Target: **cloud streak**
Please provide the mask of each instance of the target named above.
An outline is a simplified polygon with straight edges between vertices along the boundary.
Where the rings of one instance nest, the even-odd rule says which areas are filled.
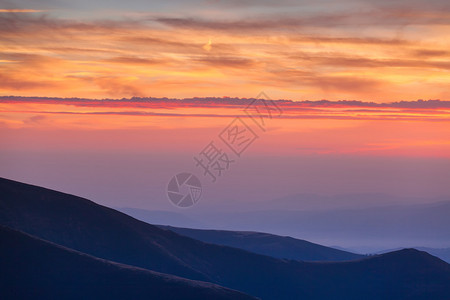
[[[45,10],[27,9],[0,9],[0,13],[30,13],[45,12]]]
[[[0,86],[0,95],[83,97],[91,98],[147,96],[180,98],[187,97],[228,96],[247,97],[258,94],[262,90],[270,91],[271,95],[278,98],[299,99],[369,99],[378,102],[391,102],[395,100],[413,100],[419,98],[447,99],[450,92],[450,64],[449,43],[441,26],[446,26],[442,20],[446,15],[446,10],[420,11],[415,10],[401,11],[394,7],[388,7],[384,10],[364,8],[358,14],[350,13],[354,7],[347,10],[329,10],[313,9],[309,15],[289,13],[237,15],[232,18],[220,14],[215,18],[204,16],[181,16],[156,13],[151,15],[108,18],[74,19],[55,17],[52,13],[24,14],[8,13],[0,14],[0,73],[4,84]],[[205,51],[205,41],[215,41],[209,50]],[[406,23],[416,27],[408,32]],[[246,8],[257,4],[245,3]]]
[[[227,98],[197,98],[177,99],[155,98],[139,98],[115,100],[111,99],[98,100],[86,99],[44,98],[2,97],[0,101],[0,105],[12,104],[18,108],[24,105],[38,107],[38,109],[11,109],[3,111],[12,113],[68,115],[109,115],[143,117],[178,117],[201,118],[233,118],[237,116],[244,118],[248,117],[242,110],[255,99]],[[275,100],[275,102],[284,112],[282,119],[319,119],[342,120],[396,120],[450,122],[450,101],[430,100],[406,101],[387,103],[380,103],[357,101],[303,101]],[[101,110],[91,111],[93,107]],[[91,108],[88,110],[76,108]],[[60,109],[65,106],[65,110]],[[216,110],[220,107],[220,112]],[[196,110],[193,114],[192,109]]]

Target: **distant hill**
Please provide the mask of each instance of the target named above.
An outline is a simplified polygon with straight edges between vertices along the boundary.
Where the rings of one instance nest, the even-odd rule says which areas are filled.
[[[303,240],[282,236],[258,232],[214,230],[210,230],[183,228],[168,226],[158,226],[175,232],[204,242],[233,247],[242,249],[256,253],[279,258],[309,261],[344,261],[360,259],[365,256],[316,244]]]
[[[285,196],[267,201],[263,201],[258,203],[259,210],[280,210],[280,208],[288,210],[314,211],[321,210],[363,209],[367,208],[371,208],[375,205],[379,207],[383,206],[406,205],[416,204],[430,202],[438,202],[449,198],[441,197],[426,198],[422,197],[403,197],[381,193],[358,193],[348,194],[324,195],[303,193]]]
[[[450,248],[438,248],[420,247],[415,247],[413,248],[422,251],[424,251],[445,261],[450,264]],[[376,254],[382,254],[398,250],[402,248],[394,248],[396,249],[391,249],[379,251],[376,252]]]
[[[288,204],[269,209],[265,203],[249,206],[244,209],[236,210],[225,209],[221,210],[208,210],[202,209],[176,212],[150,211],[142,209],[128,209],[124,212],[143,221],[153,224],[167,225],[184,228],[209,229],[213,228],[219,230],[265,232],[277,235],[288,236],[305,240],[314,240],[317,244],[336,245],[348,248],[350,252],[369,253],[402,245],[414,246],[419,245],[430,247],[447,247],[450,243],[450,201],[449,197],[433,198],[439,202],[412,204],[383,205],[377,202],[376,207],[362,208],[357,205],[353,208],[348,208],[358,195],[352,195],[346,208],[340,208],[330,209],[325,203],[321,209],[305,210],[299,210],[294,207],[300,207],[301,201],[293,205]],[[366,203],[371,199],[368,195],[362,194],[362,202]],[[337,206],[347,198],[335,196],[343,201],[332,204]],[[373,199],[377,199],[383,194],[375,194]],[[310,201],[317,199],[311,196],[305,205]],[[272,208],[274,203],[269,202]],[[353,246],[357,250],[351,250]]]
[[[258,206],[257,210],[239,211],[225,211],[193,212],[188,216],[200,220],[208,227],[193,227],[205,229],[213,228],[223,230],[268,232],[274,234],[287,235],[330,245],[354,245],[361,241],[369,241],[378,247],[386,247],[385,245],[442,245],[450,244],[450,201],[442,201],[437,203],[383,206],[370,208],[318,210],[307,211],[295,210],[261,210]],[[180,227],[191,227],[189,226],[176,226]]]
[[[206,243],[142,222],[117,211],[101,206],[82,198],[50,190],[5,179],[0,179],[0,223],[50,241],[97,257],[147,269],[192,279],[199,279],[211,282],[266,299],[446,299],[450,299],[450,265],[424,252],[409,249],[349,262],[319,263],[282,260],[234,248]],[[41,271],[36,268],[36,277]]]
[[[436,248],[420,247],[416,247],[416,249],[423,251],[424,251],[439,258],[448,263],[450,263],[450,248]]]
[[[0,225],[0,293],[2,299],[168,299],[178,300],[190,299],[194,300],[199,299],[256,299],[242,293],[224,288],[214,284],[189,280],[144,269],[125,265],[101,259],[39,239],[30,235]]]

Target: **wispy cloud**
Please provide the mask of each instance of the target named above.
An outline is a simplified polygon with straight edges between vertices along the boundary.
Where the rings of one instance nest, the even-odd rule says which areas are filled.
[[[45,12],[46,10],[27,9],[0,9],[0,13],[30,13]]]
[[[450,101],[431,100],[401,101],[382,103],[349,100],[343,101],[294,101],[282,100],[274,100],[283,111],[282,116],[271,120],[268,132],[273,132],[261,144],[261,150],[276,147],[280,153],[298,154],[298,149],[307,147],[321,150],[312,150],[306,152],[319,154],[384,155],[408,155],[432,157],[440,156],[448,157],[450,143],[447,140],[450,133]],[[212,134],[220,132],[235,116],[240,116],[250,126],[256,126],[242,110],[254,99],[247,98],[159,98],[103,99],[35,97],[0,97],[0,133],[14,141],[19,133],[28,132],[31,137],[46,131],[46,139],[38,141],[47,147],[47,140],[51,140],[61,147],[61,141],[52,135],[59,131],[59,136],[84,135],[91,133],[95,136],[100,131],[107,131],[110,138],[121,130],[127,138],[133,137],[136,149],[140,148],[144,139],[148,140],[150,148],[154,146],[155,138],[166,141],[165,151],[172,149],[174,141],[185,141],[190,134],[196,135],[199,139],[209,139]],[[82,146],[90,148],[99,141],[94,138]],[[207,136],[197,136],[200,132],[208,132]],[[128,88],[123,86],[116,89]]]
[[[111,115],[182,117],[233,118],[237,116],[248,117],[241,111],[255,99],[229,98],[194,98],[178,99],[156,98],[110,99],[97,100],[89,99],[59,98],[13,97],[0,97],[0,104],[17,104],[17,111],[12,108],[10,112],[34,114]],[[330,101],[326,100],[316,101],[306,101],[274,100],[279,107],[286,111],[282,118],[287,119],[323,119],[346,120],[411,120],[450,121],[450,101],[430,100],[407,101],[384,103],[345,100],[339,101]],[[20,108],[25,104],[28,108],[34,104],[42,109],[25,110]],[[114,89],[130,88],[125,86],[119,86],[115,85]],[[88,111],[75,108],[90,107]],[[189,110],[186,108],[197,109],[195,113]],[[101,109],[93,112],[92,108]],[[71,105],[75,109],[68,109]],[[219,113],[216,108],[222,109]],[[52,106],[41,106],[45,104]],[[65,106],[65,110],[60,109]],[[167,112],[168,109],[173,111]]]
[[[350,10],[327,10],[315,9],[309,14],[280,13],[227,16],[180,16],[157,13],[147,16],[78,19],[58,18],[51,14],[22,14],[8,13],[0,14],[0,70],[4,84],[0,86],[0,94],[7,95],[76,96],[89,98],[147,96],[174,97],[224,95],[244,97],[252,96],[263,90],[269,91],[273,97],[297,99],[372,99],[379,102],[405,99],[430,98],[446,99],[450,92],[450,76],[447,72],[450,66],[449,43],[439,26],[447,26],[439,19],[446,16],[446,10],[421,12],[416,9],[402,11],[385,3],[387,9],[366,8],[355,14]],[[214,41],[209,51],[205,51],[205,42]],[[253,7],[257,3],[246,3],[244,7]],[[413,26],[414,30],[408,30],[408,26]]]

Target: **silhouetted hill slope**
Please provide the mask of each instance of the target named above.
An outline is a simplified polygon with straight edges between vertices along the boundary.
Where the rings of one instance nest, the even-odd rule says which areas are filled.
[[[189,278],[200,278],[265,299],[431,299],[448,299],[450,295],[450,270],[448,264],[424,252],[405,250],[351,262],[337,263],[317,263],[281,260],[229,247],[205,243],[157,227],[137,220],[126,215],[78,197],[4,179],[0,179],[0,223],[16,228],[53,242],[99,257],[164,273],[179,275]]]
[[[438,257],[444,261],[448,263],[450,263],[450,248],[436,248],[420,247],[416,247],[414,248],[426,252],[434,256]]]
[[[274,257],[307,261],[344,261],[364,258],[364,256],[316,244],[303,240],[290,237],[285,237],[266,233],[242,231],[208,230],[198,229],[183,228],[168,226],[158,226],[175,232],[204,242],[233,247],[242,249],[256,253]]]
[[[354,241],[363,240],[368,237],[378,245],[407,244],[425,245],[450,243],[450,201],[440,201],[442,202],[424,204],[387,206],[358,209],[337,209],[310,211],[303,211],[283,209],[273,210],[261,210],[258,206],[258,210],[236,211],[224,211],[192,212],[188,215],[201,221],[204,226],[194,227],[205,229],[215,228],[223,230],[237,230],[267,232],[300,237],[307,240],[315,238],[319,238],[329,243],[339,245],[343,240],[347,244],[354,244]],[[192,227],[190,226],[176,226],[180,227]]]
[[[450,248],[439,248],[419,247],[414,247],[414,249],[427,252],[428,253],[439,258],[448,263],[450,263]],[[378,254],[382,254],[398,250],[401,248],[397,248],[395,249],[389,249],[376,252],[374,253]]]
[[[183,239],[177,240],[178,235],[165,232],[161,229],[136,220],[126,215],[109,208],[101,206],[91,201],[75,196],[13,181],[1,179],[0,184],[1,197],[0,202],[0,223],[55,243],[98,257],[126,264],[147,268],[164,273],[169,273],[192,279],[209,279],[203,274],[195,270],[178,258],[176,254],[183,251],[182,247]],[[169,253],[166,248],[175,252]]]
[[[317,293],[311,299],[339,299],[336,294],[340,294],[342,299],[450,299],[450,265],[439,259],[424,252],[412,249],[401,250],[356,261],[339,263],[319,263],[308,270],[309,277],[305,279]],[[318,276],[321,276],[321,282],[317,281]]]
[[[214,284],[190,280],[125,265],[101,259],[36,238],[32,236],[0,225],[0,298],[5,299],[181,299],[256,299],[242,293],[224,288]]]

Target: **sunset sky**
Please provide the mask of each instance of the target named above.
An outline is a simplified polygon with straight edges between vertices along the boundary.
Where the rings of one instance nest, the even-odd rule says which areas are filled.
[[[238,115],[257,133],[258,138],[221,180],[205,189],[205,197],[211,201],[269,199],[302,192],[325,194],[378,192],[398,195],[435,197],[449,194],[450,153],[450,5],[448,1],[294,1],[139,1],[50,1],[0,1],[0,176],[26,181],[85,196],[108,205],[166,209],[171,207],[164,195],[167,182],[178,171],[196,171],[193,158]],[[242,109],[261,92],[275,100],[281,110],[282,116],[271,119],[265,132],[257,127]]]
[[[263,90],[272,97],[297,100],[350,99],[380,101],[431,99],[447,99],[450,91],[450,41],[449,37],[450,5],[444,0],[420,1],[308,1],[219,1],[68,1],[18,1],[0,1],[0,69],[1,79],[0,93],[6,95],[101,98],[106,97],[118,98],[134,96],[172,97],[218,96],[253,97]]]

